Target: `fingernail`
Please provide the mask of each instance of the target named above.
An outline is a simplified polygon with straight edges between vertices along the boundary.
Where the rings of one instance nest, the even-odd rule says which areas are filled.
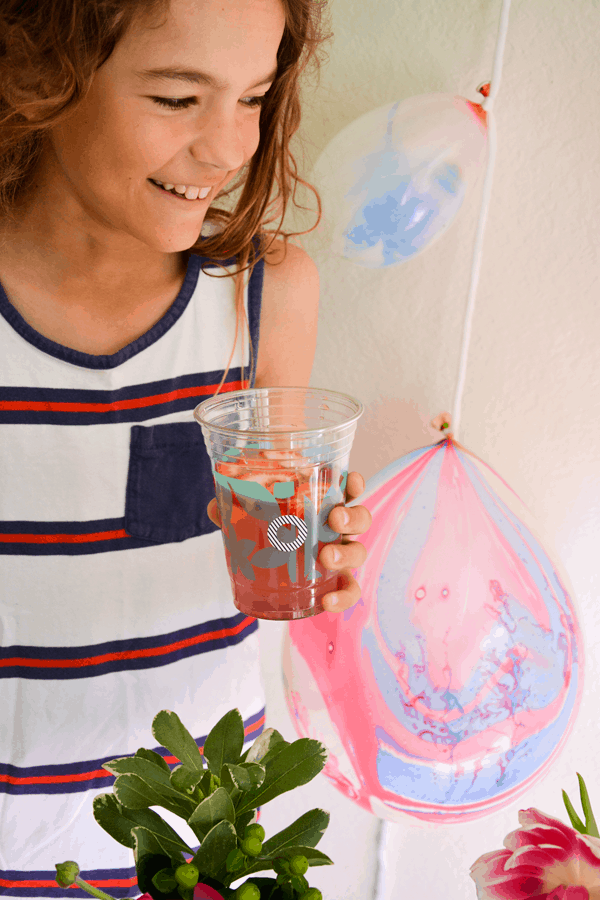
[[[346,510],[343,510],[341,516],[340,516],[342,524],[343,525],[347,525],[349,521],[350,517],[349,514]]]
[[[341,555],[339,550],[335,548],[332,548],[332,553],[333,561],[336,563],[340,561]]]
[[[339,602],[337,594],[331,594],[329,598],[329,606],[336,606]]]

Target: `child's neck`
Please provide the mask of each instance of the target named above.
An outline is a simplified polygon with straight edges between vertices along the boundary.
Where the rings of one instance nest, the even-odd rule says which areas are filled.
[[[149,330],[164,314],[175,300],[183,282],[189,256],[187,252],[159,255],[160,265],[151,271],[139,272],[109,265],[90,273],[83,273],[48,248],[38,246],[30,233],[24,236],[14,229],[3,233],[4,241],[0,240],[0,281],[11,303],[28,323],[40,333],[61,345],[95,355],[113,354]]]

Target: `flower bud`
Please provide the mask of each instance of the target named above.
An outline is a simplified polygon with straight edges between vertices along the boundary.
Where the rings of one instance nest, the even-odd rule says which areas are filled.
[[[80,871],[78,864],[73,861],[66,861],[60,864],[54,864],[57,871],[56,880],[59,886],[65,888],[75,883],[75,879],[79,875]]]

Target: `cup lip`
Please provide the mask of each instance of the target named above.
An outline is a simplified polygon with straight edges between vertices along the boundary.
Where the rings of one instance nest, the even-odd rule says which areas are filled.
[[[193,411],[194,418],[202,426],[223,434],[237,436],[243,435],[272,436],[300,435],[308,436],[330,430],[342,428],[356,423],[364,411],[364,406],[359,400],[345,393],[325,388],[298,386],[274,386],[261,388],[252,388],[219,394],[202,401]],[[344,422],[336,425],[323,426],[319,428],[272,431],[249,429],[241,431],[214,424],[206,421],[199,412],[200,408],[213,402],[217,403],[221,400],[231,400],[238,396],[246,396],[251,393],[259,394],[274,390],[283,392],[304,391],[319,393],[325,393],[336,398],[342,398],[351,402],[357,409],[356,413]]]

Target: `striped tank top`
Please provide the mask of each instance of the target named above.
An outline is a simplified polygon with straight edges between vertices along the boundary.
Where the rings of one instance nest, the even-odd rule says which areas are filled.
[[[175,302],[149,331],[113,355],[97,356],[66,348],[40,335],[19,315],[0,286],[0,895],[12,897],[73,897],[73,891],[56,885],[54,863],[77,859],[84,878],[116,897],[138,896],[132,852],[110,838],[93,819],[92,800],[97,794],[111,791],[114,777],[101,767],[104,762],[150,747],[175,762],[152,738],[151,721],[159,709],[174,709],[201,747],[208,731],[229,708],[239,707],[249,740],[259,735],[264,723],[264,696],[259,676],[257,621],[238,613],[233,603],[220,530],[208,518],[206,509],[215,489],[200,426],[192,418],[195,405],[214,394],[226,369],[235,335],[234,279],[205,274],[200,255],[190,255],[184,281]],[[264,263],[261,259],[246,282],[245,301],[255,362],[257,358]],[[255,370],[248,372],[250,349],[239,340],[222,393],[254,385]],[[242,384],[242,364],[249,379]],[[233,272],[235,259],[224,263]]]

